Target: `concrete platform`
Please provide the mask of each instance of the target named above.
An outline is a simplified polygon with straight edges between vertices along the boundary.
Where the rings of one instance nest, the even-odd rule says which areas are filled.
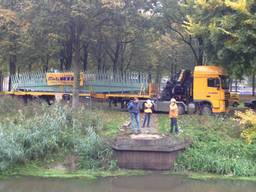
[[[180,138],[176,136],[168,136],[156,134],[141,134],[135,135],[133,134],[126,137],[120,137],[116,138],[112,145],[113,151],[114,149],[114,154],[120,168],[132,169],[155,170],[170,170],[173,166],[175,160],[178,154],[182,152],[185,148],[189,146],[191,142],[183,138]]]

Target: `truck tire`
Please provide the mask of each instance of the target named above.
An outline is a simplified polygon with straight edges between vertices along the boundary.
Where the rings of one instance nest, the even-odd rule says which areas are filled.
[[[188,114],[194,114],[196,111],[196,107],[195,103],[189,103],[188,106]]]
[[[210,105],[206,104],[204,104],[201,109],[201,114],[203,115],[207,115],[208,116],[212,114],[212,110]]]
[[[183,105],[179,104],[177,105],[178,107],[178,114],[181,115],[185,114],[185,109]]]

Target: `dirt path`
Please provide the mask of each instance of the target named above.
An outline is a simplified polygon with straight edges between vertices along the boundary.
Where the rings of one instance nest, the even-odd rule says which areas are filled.
[[[141,113],[140,116],[141,133],[139,134],[147,135],[154,134],[158,134],[158,118],[157,114],[152,114],[151,116],[150,127],[142,127],[144,118],[144,113]],[[119,136],[127,136],[133,133],[132,132],[132,131],[130,119],[128,119],[123,125],[120,129]]]
[[[150,127],[146,127],[142,128],[144,117],[144,113],[142,113],[140,117],[141,121],[141,133],[146,134],[157,134],[158,132],[158,121],[157,114],[152,114],[151,116]]]

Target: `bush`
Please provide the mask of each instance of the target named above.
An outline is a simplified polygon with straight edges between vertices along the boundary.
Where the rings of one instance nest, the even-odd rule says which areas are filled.
[[[247,176],[256,176],[256,165],[255,161],[256,153],[256,145],[248,145],[243,142],[240,137],[240,133],[245,128],[237,121],[232,118],[223,116],[194,116],[181,116],[179,119],[179,125],[183,131],[181,137],[183,136],[191,138],[193,142],[189,148],[177,158],[175,169],[178,171],[188,170],[189,171],[214,173],[224,175]],[[159,129],[167,131],[169,128],[168,118],[160,117],[161,120]]]
[[[178,167],[181,166],[186,169],[192,171],[197,171],[215,173],[224,175],[247,176],[256,176],[256,164],[254,161],[253,155],[248,147],[240,141],[232,139],[230,140],[223,140],[223,138],[216,136],[214,136],[218,138],[213,140],[212,141],[211,137],[205,136],[205,140],[194,142],[192,146],[184,153],[177,159]],[[206,142],[206,138],[209,140]]]
[[[102,167],[109,167],[108,162],[110,162],[112,154],[111,149],[107,146],[105,145],[103,141],[96,133],[92,128],[88,128],[88,135],[86,138],[82,139],[78,139],[76,144],[75,146],[75,150],[77,154],[80,158],[79,160],[80,168],[92,169]]]
[[[244,112],[237,112],[235,113],[239,119],[240,123],[245,126],[245,129],[241,132],[241,136],[245,141],[248,144],[252,144],[256,139],[256,112],[255,112],[252,110],[248,110]]]
[[[9,113],[18,113],[16,112],[24,106],[21,100],[15,97],[7,96],[0,96],[0,116],[5,116]]]
[[[72,113],[69,107],[60,105],[47,106],[39,104],[35,104],[33,108],[34,114],[28,118],[26,112],[17,112],[15,118],[6,118],[0,122],[0,171],[5,170],[15,164],[27,162],[31,160],[40,160],[50,154],[64,151],[68,151],[71,153],[76,153],[81,156],[81,166],[90,168],[99,166],[102,162],[105,155],[109,157],[108,148],[97,134],[98,131],[102,130],[103,124],[96,112],[88,111],[83,108],[78,109],[75,113]],[[84,166],[85,162],[89,164],[85,165]]]

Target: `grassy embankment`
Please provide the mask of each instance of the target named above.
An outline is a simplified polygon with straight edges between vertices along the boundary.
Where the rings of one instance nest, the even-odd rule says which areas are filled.
[[[246,128],[233,118],[220,116],[192,116],[186,115],[179,118],[179,125],[183,131],[179,137],[187,137],[191,138],[193,142],[190,148],[189,148],[179,156],[175,165],[175,170],[170,174],[180,174],[187,175],[193,178],[200,179],[223,179],[256,180],[256,143],[246,144],[240,136],[241,131]],[[168,133],[169,129],[169,118],[165,115],[159,115],[159,131],[162,133]]]
[[[117,168],[116,163],[112,158],[112,152],[109,146],[105,144],[105,139],[113,137],[117,134],[121,125],[127,118],[127,114],[122,112],[114,111],[109,112],[93,109],[93,110],[82,107],[72,114],[69,105],[56,105],[50,106],[36,102],[25,105],[19,100],[7,97],[0,97],[0,166],[1,176],[22,175],[48,177],[77,177],[94,178],[98,176],[109,176],[141,174],[144,172],[138,171],[124,171]]]
[[[106,111],[97,109],[89,110],[82,107],[73,114],[71,113],[70,106],[64,105],[56,105],[50,106],[34,102],[24,106],[23,102],[6,97],[8,98],[0,98],[0,170],[2,176],[21,175],[47,177],[60,177],[65,178],[76,177],[95,178],[99,176],[137,175],[144,173],[140,171],[129,171],[119,170],[116,165],[116,162],[112,160],[112,152],[108,145],[105,144],[104,139],[113,137],[118,133],[118,129],[125,120],[129,117],[127,113],[116,111]],[[256,145],[254,141],[249,145],[245,143],[240,137],[241,130],[246,129],[236,121],[229,117],[182,116],[179,120],[180,126],[184,132],[178,137],[190,137],[193,141],[192,146],[178,157],[175,167],[175,172],[170,173],[190,175],[191,178],[203,179],[207,178],[256,180]],[[159,133],[168,133],[169,127],[168,115],[163,114],[159,116]]]

